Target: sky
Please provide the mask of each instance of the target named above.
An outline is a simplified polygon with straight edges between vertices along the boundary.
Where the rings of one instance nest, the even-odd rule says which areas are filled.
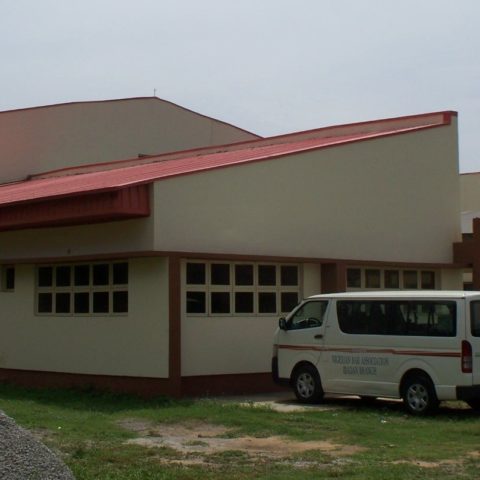
[[[459,138],[460,172],[480,171],[480,2],[476,0],[137,0],[0,0],[0,111],[66,102],[149,96],[153,95],[264,136],[268,136],[338,124],[445,110],[459,111]]]

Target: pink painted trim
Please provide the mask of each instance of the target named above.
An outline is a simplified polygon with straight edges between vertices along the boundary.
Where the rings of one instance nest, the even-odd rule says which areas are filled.
[[[97,193],[67,197],[61,202],[54,200],[15,204],[1,208],[0,223],[0,231],[17,230],[32,228],[41,228],[99,223],[143,217],[149,216],[150,212],[148,186],[142,185],[138,187],[131,187],[107,193]]]
[[[413,350],[385,349],[372,349],[364,348],[360,349],[356,348],[332,348],[310,345],[289,345],[279,344],[275,345],[280,349],[298,351],[312,351],[333,352],[359,354],[364,353],[398,355],[406,356],[410,355],[415,356],[442,357],[461,358],[461,352],[435,351]]]

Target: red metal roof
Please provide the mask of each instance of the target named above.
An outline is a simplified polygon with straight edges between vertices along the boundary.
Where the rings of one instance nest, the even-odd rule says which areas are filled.
[[[24,202],[40,201],[59,197],[81,195],[96,192],[120,189],[134,185],[149,183],[181,175],[192,174],[214,169],[243,164],[256,161],[267,160],[287,155],[362,141],[437,127],[450,123],[450,116],[445,114],[442,121],[433,121],[402,128],[392,125],[391,129],[371,132],[361,132],[353,134],[319,138],[311,135],[306,137],[304,132],[287,136],[282,143],[266,144],[262,141],[218,152],[202,154],[201,148],[195,155],[195,151],[185,152],[186,156],[167,160],[163,156],[150,158],[148,163],[85,173],[69,174],[66,170],[64,176],[37,178],[0,186],[0,206]]]

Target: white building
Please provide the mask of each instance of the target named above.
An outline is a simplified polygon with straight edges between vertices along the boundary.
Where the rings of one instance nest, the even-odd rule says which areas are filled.
[[[152,98],[64,105],[0,113],[2,180],[7,183],[0,186],[0,260],[3,266],[3,291],[0,295],[0,378],[33,385],[95,386],[139,393],[181,395],[271,389],[270,366],[272,335],[278,320],[302,298],[315,293],[359,289],[454,289],[462,287],[462,267],[453,262],[452,243],[460,241],[457,121],[455,112],[442,112],[338,126],[263,139],[237,128]]]

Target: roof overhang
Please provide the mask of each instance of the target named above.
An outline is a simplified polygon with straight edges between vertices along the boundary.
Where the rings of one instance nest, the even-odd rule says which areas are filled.
[[[0,207],[0,231],[15,230],[34,228],[88,224],[145,217],[150,215],[149,192],[149,184],[143,184],[110,191],[82,194],[33,202],[13,204]]]

